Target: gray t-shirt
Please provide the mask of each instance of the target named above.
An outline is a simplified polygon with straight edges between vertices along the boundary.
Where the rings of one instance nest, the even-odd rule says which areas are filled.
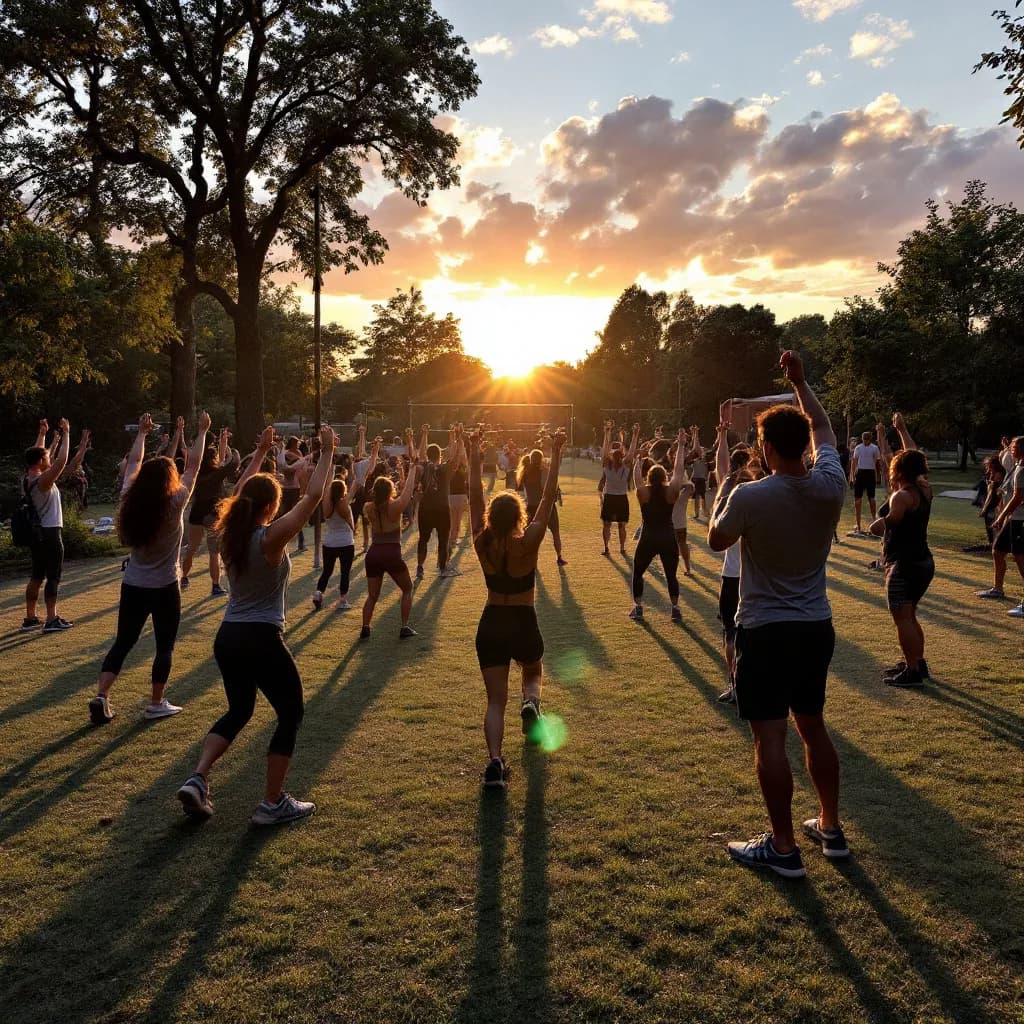
[[[31,498],[39,517],[41,528],[58,528],[63,526],[62,504],[60,490],[55,481],[48,490],[42,490],[38,482],[29,489]],[[32,483],[34,479],[38,481],[38,476],[34,478],[30,476],[27,480],[26,486]]]
[[[183,534],[183,517],[189,494],[187,487],[181,486],[171,498],[166,516],[152,541],[144,547],[133,547],[123,580],[126,585],[147,588],[161,588],[176,583],[179,578],[179,557]]]
[[[1007,503],[1019,494],[1024,495],[1024,463],[1015,465],[1013,472],[1007,477],[1007,481],[1003,488]],[[1019,522],[1024,521],[1024,504],[1020,504],[1011,514],[1010,519]]]
[[[736,487],[711,525],[725,534],[740,537],[740,602],[735,620],[746,629],[783,621],[825,621],[832,616],[826,592],[826,564],[835,528],[838,523],[846,491],[846,480],[835,448],[826,444],[818,449],[814,466],[805,476],[775,475]]]
[[[290,559],[286,553],[280,563],[272,566],[266,559],[262,546],[267,527],[260,526],[254,531],[251,538],[248,558],[244,571],[240,572],[233,566],[228,566],[228,575],[231,586],[228,604],[223,622],[271,623],[283,629],[285,622],[285,598],[291,567]]]

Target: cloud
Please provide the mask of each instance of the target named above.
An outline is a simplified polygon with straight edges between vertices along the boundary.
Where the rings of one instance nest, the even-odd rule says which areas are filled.
[[[533,32],[533,38],[537,40],[543,48],[572,47],[578,43],[581,37],[577,31],[557,25],[547,25]]]
[[[595,0],[591,7],[582,11],[585,18],[592,21],[607,15],[616,16],[650,24],[668,24],[673,18],[669,3],[662,0]]]
[[[809,86],[816,87],[823,86],[825,82],[823,75],[819,70],[812,70],[807,72],[806,79]]]
[[[794,64],[800,64],[805,62],[814,58],[823,58],[831,55],[833,51],[830,47],[825,44],[818,44],[816,46],[806,49],[794,60]]]
[[[853,8],[859,5],[862,0],[793,0],[793,7],[807,19],[819,22],[825,21],[834,15]]]
[[[508,38],[500,34],[493,34],[471,44],[471,50],[476,54],[485,56],[502,55],[510,58],[514,52],[512,41]]]
[[[453,115],[441,115],[435,119],[435,125],[457,136],[460,143],[458,160],[465,175],[475,170],[506,167],[524,151],[504,134],[500,127],[471,124]]]
[[[691,55],[686,51],[681,51],[670,59],[670,63],[675,64],[689,63],[691,60]]]
[[[891,62],[892,58],[887,56],[904,42],[912,39],[914,34],[907,20],[897,21],[879,14],[872,14],[864,19],[864,27],[851,36],[849,54],[852,59],[865,59],[874,67],[882,67]]]

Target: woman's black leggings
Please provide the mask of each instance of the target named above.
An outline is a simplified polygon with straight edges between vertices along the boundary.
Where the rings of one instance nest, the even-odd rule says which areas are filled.
[[[232,742],[254,713],[257,689],[262,692],[278,716],[278,724],[269,746],[269,753],[289,756],[293,753],[298,729],[304,714],[301,680],[294,660],[284,641],[281,628],[271,623],[223,622],[217,634],[214,645],[214,655],[222,675],[229,709],[212,728],[210,732]]]
[[[347,595],[350,584],[350,572],[355,554],[355,544],[343,547],[330,547],[326,545],[322,545],[323,570],[319,578],[316,588],[321,594],[325,592],[334,570],[337,561],[340,567],[339,594]]]
[[[644,529],[634,552],[632,580],[632,593],[635,601],[639,602],[644,590],[643,576],[656,556],[660,558],[666,577],[669,595],[673,604],[677,602],[680,590],[677,575],[679,560],[678,544],[673,531],[653,535]]]
[[[115,642],[103,661],[101,671],[119,674],[127,655],[137,642],[147,619],[152,616],[156,650],[152,670],[152,682],[166,685],[171,669],[173,652],[181,618],[181,601],[179,584],[175,582],[164,587],[150,588],[134,586],[122,583]]]

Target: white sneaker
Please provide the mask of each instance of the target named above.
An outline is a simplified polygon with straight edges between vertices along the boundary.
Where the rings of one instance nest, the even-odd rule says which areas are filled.
[[[339,599],[336,607],[338,611],[343,612],[349,611],[354,609],[354,606],[344,599]]]
[[[151,703],[146,706],[143,712],[143,718],[153,720],[169,717],[177,714],[182,711],[182,707],[171,704],[165,697],[158,703]]]
[[[312,598],[312,602],[315,610],[319,611],[322,605],[323,595],[321,591],[315,590]]]
[[[1012,617],[1024,618],[1024,599],[1020,604],[1010,609],[1007,614]]]
[[[977,592],[976,594],[977,598],[1002,600],[1005,599],[1005,592],[994,587],[987,590]]]
[[[258,805],[251,818],[251,824],[255,826],[269,826],[291,822],[312,815],[316,809],[315,803],[300,801],[283,792],[278,802],[272,804],[265,800]]]

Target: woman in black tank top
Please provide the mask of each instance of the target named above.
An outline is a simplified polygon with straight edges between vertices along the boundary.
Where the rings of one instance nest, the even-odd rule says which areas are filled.
[[[924,634],[916,615],[917,606],[934,577],[935,565],[926,539],[933,493],[927,479],[928,463],[924,453],[918,450],[908,432],[901,415],[896,413],[892,421],[903,442],[903,449],[892,459],[889,472],[892,491],[890,499],[870,528],[872,533],[883,538],[883,561],[885,565],[888,607],[893,618],[904,660],[885,673],[883,680],[889,685],[904,687],[921,685],[929,675],[924,656]]]

